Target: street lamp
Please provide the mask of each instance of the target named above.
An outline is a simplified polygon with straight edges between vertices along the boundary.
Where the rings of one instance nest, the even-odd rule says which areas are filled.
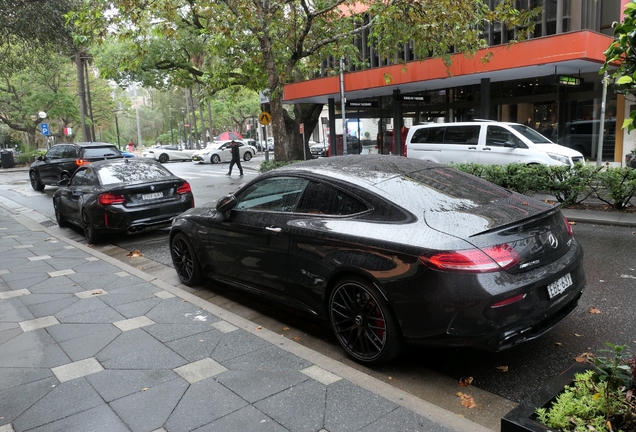
[[[115,114],[116,129],[117,139],[118,149],[121,150],[120,138],[120,134],[119,130],[117,113],[115,110],[114,116]]]
[[[173,128],[173,117],[171,116],[168,118],[170,119],[171,137],[171,145],[174,145]]]
[[[184,147],[186,144],[186,138],[185,119],[185,113],[186,109],[185,108],[181,108],[182,117],[183,129],[183,137]]]

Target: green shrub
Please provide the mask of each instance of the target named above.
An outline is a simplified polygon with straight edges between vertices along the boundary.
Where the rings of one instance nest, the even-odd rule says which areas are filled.
[[[618,168],[609,167],[606,169],[598,172],[597,179],[601,187],[597,188],[594,193],[597,198],[617,209],[622,209],[627,206],[630,200],[636,192],[636,169],[626,167]]]
[[[44,155],[46,152],[42,150],[30,150],[23,152],[19,153],[16,158],[15,163],[19,165],[29,165],[37,159],[37,157]]]
[[[633,390],[634,376],[636,360],[627,350],[627,346],[619,346],[607,343],[609,350],[603,350],[612,354],[607,357],[598,357],[594,359],[594,369],[575,375],[574,381],[571,386],[565,386],[563,392],[559,394],[549,407],[543,407],[536,410],[537,419],[546,426],[563,431],[587,432],[591,431],[604,432],[610,432],[616,430],[634,430],[634,419],[636,409],[629,402],[630,394]]]
[[[301,162],[303,162],[299,160],[287,161],[277,161],[272,160],[268,161],[264,161],[260,164],[259,171],[260,173],[264,173],[271,170],[291,164]]]

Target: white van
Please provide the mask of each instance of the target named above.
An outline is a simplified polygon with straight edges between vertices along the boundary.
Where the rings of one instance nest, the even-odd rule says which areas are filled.
[[[454,164],[469,163],[502,165],[515,162],[527,164],[565,165],[573,166],[577,162],[585,163],[583,155],[578,151],[554,143],[533,129],[521,124],[489,121],[474,121],[469,122],[433,124],[413,126],[409,131],[405,144],[407,157],[417,158],[444,164]]]

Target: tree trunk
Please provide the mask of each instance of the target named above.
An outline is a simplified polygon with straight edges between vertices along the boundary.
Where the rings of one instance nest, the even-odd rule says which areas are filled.
[[[78,87],[79,104],[81,125],[82,137],[83,141],[90,141],[91,134],[89,129],[86,124],[86,101],[85,86],[84,69],[82,56],[82,52],[77,52],[75,56],[76,60]]]

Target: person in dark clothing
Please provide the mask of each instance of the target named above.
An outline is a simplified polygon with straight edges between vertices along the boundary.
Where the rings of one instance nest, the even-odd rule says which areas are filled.
[[[230,164],[228,173],[226,175],[230,176],[232,171],[233,166],[236,164],[240,171],[240,177],[243,177],[243,170],[241,165],[240,156],[240,152],[238,143],[235,142],[237,141],[232,140],[231,143],[231,150],[232,158]]]

